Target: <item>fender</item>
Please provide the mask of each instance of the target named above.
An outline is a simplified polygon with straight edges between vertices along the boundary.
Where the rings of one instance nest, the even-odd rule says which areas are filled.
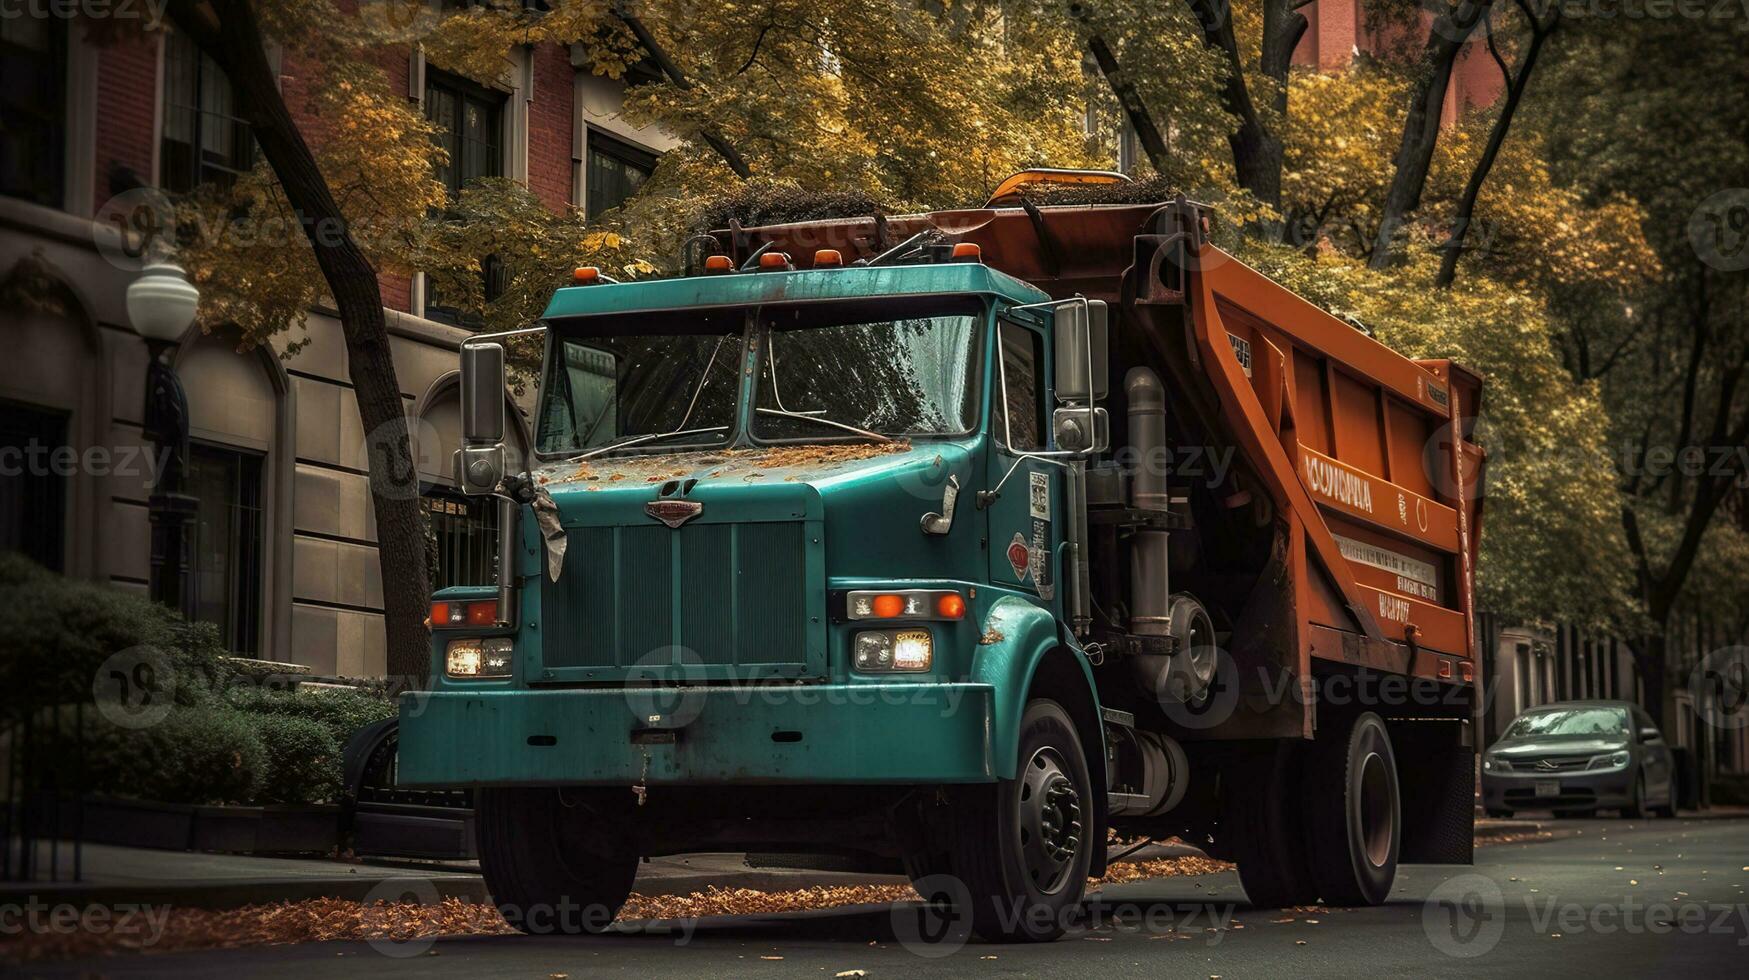
[[[1063,644],[1057,619],[1047,610],[1017,596],[1004,596],[993,603],[983,624],[983,635],[989,640],[978,645],[970,680],[990,684],[994,690],[991,740],[996,776],[1013,779],[1017,765],[1018,728],[1032,680],[1045,656]],[[1102,789],[1105,754],[1103,727],[1096,724],[1097,741],[1083,746],[1096,789]],[[1098,697],[1092,674],[1082,656],[1074,657],[1097,717]]]

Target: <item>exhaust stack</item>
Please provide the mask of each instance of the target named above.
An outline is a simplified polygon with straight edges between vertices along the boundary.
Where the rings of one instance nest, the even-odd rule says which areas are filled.
[[[1166,511],[1169,506],[1169,488],[1162,461],[1165,453],[1165,393],[1157,373],[1147,367],[1135,367],[1125,377],[1129,437],[1139,462],[1131,481],[1132,507],[1143,510]],[[1171,602],[1168,575],[1168,531],[1144,530],[1136,532],[1131,546],[1131,574],[1132,578],[1130,631],[1135,634],[1162,636],[1169,635]]]

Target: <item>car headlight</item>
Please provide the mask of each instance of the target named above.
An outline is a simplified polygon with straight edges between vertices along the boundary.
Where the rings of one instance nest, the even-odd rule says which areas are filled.
[[[864,672],[908,672],[927,671],[932,665],[932,636],[927,630],[885,630],[858,632],[853,639],[853,664],[856,670]]]
[[[450,641],[446,648],[445,675],[451,678],[465,679],[506,678],[512,674],[512,640],[505,637],[488,638],[464,638]]]
[[[1593,757],[1586,768],[1591,769],[1615,769],[1622,768],[1628,765],[1631,759],[1630,753],[1625,750]]]
[[[1508,772],[1512,771],[1512,766],[1506,759],[1484,757],[1483,764],[1484,771],[1495,772]]]

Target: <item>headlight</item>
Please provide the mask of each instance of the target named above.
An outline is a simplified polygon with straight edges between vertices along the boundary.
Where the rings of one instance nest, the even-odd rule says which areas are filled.
[[[932,664],[932,636],[928,631],[920,630],[858,632],[853,639],[853,663],[856,670],[864,672],[880,672],[891,671],[914,672],[928,670]]]
[[[1622,768],[1628,765],[1631,759],[1631,754],[1624,750],[1604,755],[1600,755],[1593,758],[1588,765],[1587,769],[1615,769]]]
[[[469,638],[450,641],[446,648],[445,672],[448,677],[460,679],[502,678],[512,676],[512,640],[504,637],[489,638]]]
[[[1495,772],[1508,772],[1512,771],[1512,767],[1510,763],[1504,759],[1484,757],[1483,764],[1484,771]]]

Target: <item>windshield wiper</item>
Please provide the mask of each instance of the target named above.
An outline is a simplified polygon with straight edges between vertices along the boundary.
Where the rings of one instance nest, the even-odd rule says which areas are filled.
[[[761,407],[757,409],[758,413],[815,422],[884,442],[893,442],[892,438],[877,432],[841,422],[816,414]]]
[[[626,437],[571,458],[577,461],[586,460],[617,449],[678,436],[724,431],[728,429],[727,424],[709,427],[671,430],[667,432],[636,435]]]

